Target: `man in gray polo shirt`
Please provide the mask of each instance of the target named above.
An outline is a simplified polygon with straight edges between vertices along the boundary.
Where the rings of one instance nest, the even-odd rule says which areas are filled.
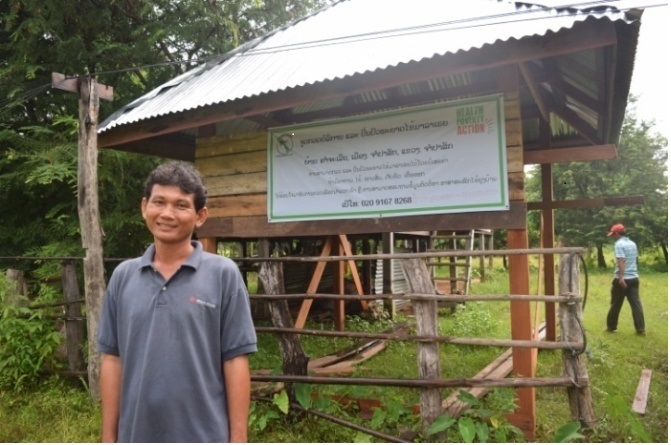
[[[247,440],[247,424],[250,399],[250,376],[247,355],[256,351],[256,339],[246,287],[238,269],[231,260],[205,252],[199,242],[191,240],[192,233],[207,219],[206,192],[198,171],[187,163],[171,162],[160,166],[150,174],[141,206],[142,214],[154,240],[143,256],[120,264],[111,277],[104,302],[98,335],[98,347],[104,353],[101,371],[101,386],[103,417],[103,442],[241,442]]]

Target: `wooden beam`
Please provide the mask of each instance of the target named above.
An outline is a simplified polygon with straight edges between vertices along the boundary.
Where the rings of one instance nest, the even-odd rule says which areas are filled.
[[[597,145],[601,144],[604,142],[597,132],[597,129],[593,128],[590,124],[581,118],[575,111],[568,107],[565,103],[557,101],[556,99],[552,99],[548,100],[548,109],[553,112],[579,133],[592,144]]]
[[[52,72],[52,87],[69,92],[79,93],[79,86],[82,78],[90,77],[92,76],[87,76],[67,77],[60,73]],[[113,87],[100,84],[96,84],[98,97],[99,100],[113,101]]]
[[[238,237],[243,238],[309,236],[326,236],[335,233],[354,234],[443,230],[469,230],[474,226],[498,229],[525,228],[527,207],[524,202],[511,202],[509,211],[501,211],[396,217],[337,220],[271,223],[266,216],[210,217],[197,232],[199,237]]]
[[[533,75],[527,65],[530,62],[520,62],[518,66],[525,83],[537,106],[544,121],[546,122],[550,122],[549,113],[544,101],[542,92],[534,79]]]
[[[534,37],[515,42],[491,45],[478,50],[445,55],[420,62],[401,64],[393,68],[355,75],[348,77],[275,92],[178,113],[169,114],[153,119],[145,119],[139,122],[115,127],[102,132],[99,136],[100,147],[112,147],[143,139],[222,121],[277,111],[331,98],[341,97],[460,73],[496,68],[540,58],[555,56],[617,44],[613,23],[601,20],[589,21],[576,24],[573,28],[559,31],[550,38]]]
[[[358,96],[348,96],[340,107],[299,113],[295,113],[290,109],[279,111],[272,116],[285,122],[302,122],[333,118],[350,116],[354,114],[362,114],[375,112],[379,110],[387,110],[391,108],[397,108],[407,104],[407,100],[411,98],[413,106],[438,101],[445,101],[475,94],[481,95],[497,93],[498,81],[486,81],[479,83],[458,86],[442,91],[431,91],[414,94],[409,98],[394,94],[398,89],[397,87],[385,89],[387,99],[371,102],[358,102]]]
[[[553,87],[562,91],[565,95],[569,96],[600,114],[604,113],[606,109],[605,105],[586,93],[564,80],[560,79],[551,83]]]
[[[550,202],[550,208],[555,209],[593,208],[597,208],[601,207],[610,206],[641,205],[645,202],[643,195],[637,195],[635,196],[598,198],[556,201]],[[542,210],[545,205],[543,202],[530,202],[526,204],[528,210]]]
[[[119,148],[121,150],[134,153],[151,156],[157,156],[172,159],[190,162],[194,162],[195,156],[196,139],[192,136],[182,133],[171,133],[173,134],[163,135],[157,137],[129,143]]]
[[[549,164],[567,162],[579,162],[614,159],[617,157],[617,149],[615,145],[609,144],[605,145],[598,145],[577,147],[544,149],[527,151],[524,152],[524,164]]]
[[[327,262],[318,262],[307,290],[306,293],[316,293],[320,282],[327,264]],[[305,299],[302,303],[294,325],[297,328],[303,328],[307,320],[310,308],[313,302],[313,299]],[[332,251],[334,237],[328,236],[322,248],[321,257],[325,257],[330,255]]]
[[[652,371],[648,369],[643,369],[642,373],[632,406],[632,412],[639,414],[645,414],[646,410],[649,390],[652,375]]]

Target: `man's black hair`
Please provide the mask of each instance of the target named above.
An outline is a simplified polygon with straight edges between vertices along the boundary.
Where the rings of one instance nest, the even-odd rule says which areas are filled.
[[[179,161],[171,161],[160,165],[153,171],[149,175],[145,183],[145,198],[149,199],[151,195],[152,189],[155,184],[166,186],[177,186],[185,193],[194,195],[194,202],[195,210],[198,211],[205,207],[207,199],[207,191],[203,184],[201,175],[195,167],[185,162]]]

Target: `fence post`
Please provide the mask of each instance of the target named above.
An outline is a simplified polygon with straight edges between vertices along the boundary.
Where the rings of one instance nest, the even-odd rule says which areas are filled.
[[[27,283],[24,272],[22,270],[12,269],[7,269],[6,273],[7,279],[9,283],[13,283],[14,287],[14,292],[7,295],[7,303],[18,304],[16,305],[24,306],[28,303],[19,300],[18,296],[28,297]]]
[[[290,333],[279,334],[279,340],[283,366],[283,373],[286,375],[307,375],[307,366],[309,358],[304,352],[300,344],[298,335]],[[284,294],[284,285],[282,264],[278,262],[263,262],[260,267],[258,278],[265,294],[272,295]],[[274,327],[293,328],[293,321],[289,309],[288,304],[286,300],[271,300],[268,304],[272,322]],[[286,390],[292,401],[296,401],[293,384],[286,384]]]
[[[435,294],[435,289],[428,270],[424,261],[418,258],[406,259],[401,261],[404,273],[408,282],[409,292],[421,294]],[[437,301],[431,301],[413,300],[413,309],[416,320],[418,336],[438,336],[438,308]],[[423,379],[440,379],[441,375],[439,355],[439,346],[437,342],[419,342],[418,347],[418,355],[419,377]],[[422,388],[420,392],[420,413],[423,425],[424,433],[428,435],[428,429],[433,422],[441,413],[442,409],[440,389],[436,388]]]
[[[570,408],[573,419],[580,421],[583,426],[593,428],[597,425],[597,420],[593,405],[587,369],[582,351],[564,350],[563,355],[564,374],[570,378],[576,385],[567,389]],[[586,342],[585,332],[582,322],[582,308],[579,302],[559,303],[559,319],[561,331],[561,341],[568,342]],[[559,293],[563,296],[572,294],[576,295],[580,293],[579,284],[578,254],[563,254],[561,258],[559,276]]]
[[[66,346],[68,365],[69,371],[77,371],[85,369],[82,347],[84,338],[84,322],[82,318],[81,303],[71,303],[66,305],[65,310]],[[81,299],[80,296],[75,264],[73,260],[62,261],[61,268],[62,285],[65,302]]]

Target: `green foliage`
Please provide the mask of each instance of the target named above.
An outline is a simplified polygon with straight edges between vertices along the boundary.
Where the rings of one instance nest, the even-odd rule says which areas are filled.
[[[629,108],[623,124],[616,159],[602,161],[561,163],[553,166],[553,191],[555,200],[564,200],[642,195],[645,201],[644,205],[626,206],[612,206],[590,209],[560,209],[555,211],[555,232],[564,245],[598,248],[610,242],[606,236],[611,225],[617,222],[623,223],[632,237],[639,245],[639,250],[662,248],[665,252],[668,245],[668,193],[667,140],[659,134],[650,134],[651,123],[638,121],[635,116],[636,98],[629,99]],[[526,189],[529,201],[540,200],[540,168],[535,168],[527,178]],[[529,212],[529,227],[533,229],[539,227],[540,212]]]
[[[574,421],[566,424],[557,429],[553,437],[553,441],[559,443],[565,443],[570,442],[575,439],[580,439],[585,437],[579,433],[581,426],[580,422]]]
[[[481,443],[494,442],[509,442],[521,439],[523,435],[521,431],[507,422],[503,415],[514,410],[514,395],[510,392],[494,391],[487,401],[478,399],[471,394],[463,390],[459,390],[458,399],[462,402],[470,405],[457,420],[445,413],[434,420],[428,431],[430,436],[442,433],[453,438],[457,433],[465,443],[471,443],[476,440]]]
[[[250,430],[259,433],[264,431],[270,422],[281,417],[277,410],[270,410],[263,407],[256,402],[252,402],[250,406],[250,410],[248,422]]]
[[[456,423],[456,420],[447,414],[443,414],[438,416],[430,426],[428,430],[428,435],[433,435],[437,434],[446,430]]]
[[[288,414],[289,410],[289,401],[288,394],[283,389],[281,392],[273,395],[273,403],[283,414]]]
[[[495,322],[487,304],[482,302],[476,302],[465,305],[461,304],[457,306],[457,312],[451,320],[452,322],[450,327],[445,329],[448,331],[446,335],[464,337],[473,337],[480,333],[489,332],[493,330]]]
[[[300,383],[295,385],[295,392],[296,398],[298,402],[303,408],[308,409],[312,408],[312,400],[311,393],[312,389],[311,385],[307,384]]]
[[[54,328],[54,323],[44,317],[44,311],[39,309],[32,310],[27,308],[28,298],[15,293],[3,272],[0,276],[0,388],[7,388],[17,390],[23,387],[28,380],[36,378],[47,363],[51,364],[55,350],[60,342],[60,336]],[[35,301],[45,301],[39,298]]]
[[[76,95],[50,89],[52,72],[75,76],[91,73],[103,84],[114,87],[114,103],[101,102],[100,121],[114,110],[209,58],[226,53],[240,44],[325,4],[323,0],[237,0],[233,1],[169,0],[100,1],[96,0],[22,0],[0,3],[0,134],[0,256],[44,255],[56,251],[56,256],[82,256],[77,210],[77,161],[78,103]],[[100,209],[104,234],[104,252],[107,257],[125,258],[140,255],[150,240],[139,211],[144,179],[159,159],[103,149],[99,156]],[[32,268],[25,262],[20,268]]]
[[[606,405],[608,409],[608,413],[618,425],[628,425],[629,429],[628,433],[634,438],[636,442],[640,442],[649,443],[653,442],[651,436],[646,432],[644,427],[637,417],[631,412],[628,404],[621,395],[611,395],[606,398]]]
[[[94,443],[100,441],[100,428],[101,420],[100,405],[92,400],[88,391],[80,381],[67,380],[53,375],[32,384],[27,384],[19,391],[0,389],[0,418],[2,422],[0,429],[0,442],[55,443],[68,443],[75,442]]]

